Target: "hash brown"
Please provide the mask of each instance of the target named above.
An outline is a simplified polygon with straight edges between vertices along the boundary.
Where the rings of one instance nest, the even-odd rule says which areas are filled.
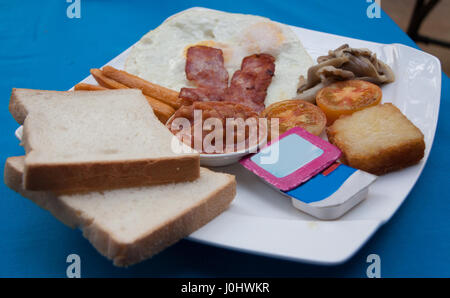
[[[420,130],[405,116],[401,112],[397,107],[390,103],[386,103],[378,106],[371,107],[348,116],[342,117],[326,130],[330,142],[340,148],[343,154],[341,158],[342,162],[352,167],[377,175],[381,175],[407,167],[416,164],[424,157],[425,145],[424,136]]]

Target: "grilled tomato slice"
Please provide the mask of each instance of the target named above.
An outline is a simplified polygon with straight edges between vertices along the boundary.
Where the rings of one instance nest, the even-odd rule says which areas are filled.
[[[325,112],[327,119],[327,125],[330,125],[342,115],[350,115],[357,111],[373,106],[377,105],[381,102],[382,94],[380,87],[372,83],[360,80],[350,80],[348,81],[336,82],[320,90],[316,97],[316,104]]]
[[[326,116],[322,110],[315,105],[303,100],[287,100],[275,103],[269,106],[262,112],[261,116],[266,118],[270,121],[275,118],[279,118],[279,131],[280,135],[284,133],[290,129],[298,126],[317,136],[322,133],[326,125]]]

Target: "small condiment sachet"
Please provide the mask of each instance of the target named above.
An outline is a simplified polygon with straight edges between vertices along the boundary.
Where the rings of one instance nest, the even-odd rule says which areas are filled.
[[[378,177],[360,170],[355,169],[340,163],[335,163],[330,167],[303,184],[294,189],[282,193],[290,198],[294,207],[317,218],[325,220],[331,220],[339,218],[366,198],[368,193],[369,187]]]
[[[335,162],[341,155],[341,151],[333,145],[299,127],[296,127],[283,134],[276,140],[271,142],[264,148],[257,153],[241,160],[241,164],[246,168],[276,188],[283,191],[288,191],[297,187],[301,184],[307,181],[327,168]]]
[[[270,143],[259,152],[243,159],[241,164],[284,195],[290,198],[294,207],[319,219],[328,220],[339,218],[367,197],[369,186],[376,180],[377,176],[358,170],[337,162],[341,155],[340,150],[333,145],[297,126],[279,137],[279,139]]]

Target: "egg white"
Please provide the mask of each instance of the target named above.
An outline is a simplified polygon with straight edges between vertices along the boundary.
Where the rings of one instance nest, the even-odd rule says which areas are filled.
[[[222,49],[224,53],[225,66],[231,79],[235,71],[240,69],[243,58],[252,54],[265,53],[273,55],[276,59],[276,70],[266,98],[266,106],[279,101],[295,97],[300,75],[306,76],[308,68],[313,65],[313,60],[306,51],[297,35],[287,26],[259,16],[227,13],[203,8],[193,8],[172,16],[156,29],[146,34],[132,49],[127,59],[125,66],[126,71],[152,82],[178,91],[182,88],[189,86],[194,87],[193,83],[187,80],[185,74],[186,52],[189,47],[196,45],[204,45]]]

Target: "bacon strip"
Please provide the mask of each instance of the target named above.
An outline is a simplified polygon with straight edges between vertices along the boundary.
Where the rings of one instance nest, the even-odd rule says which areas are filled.
[[[272,81],[272,77],[274,76],[275,68],[275,60],[273,56],[266,54],[257,54],[245,58],[242,63],[241,70],[235,72],[230,85],[225,95],[225,100],[228,101],[244,104],[254,109],[255,111],[260,112],[265,108],[264,102],[267,95],[267,90]]]
[[[223,54],[222,50],[204,46],[196,46],[188,49],[187,55],[186,72],[188,80],[196,82],[199,87],[221,89],[225,89],[228,85],[229,76],[227,71],[225,68]]]
[[[195,89],[182,88],[180,97],[194,101],[215,101],[219,99],[228,85],[229,76],[227,71],[225,68],[223,54],[222,50],[204,46],[195,46],[189,48],[187,52],[186,73],[187,79],[196,83],[199,88]]]
[[[210,88],[201,87],[197,88],[181,88],[179,98],[183,99],[183,103],[193,104],[191,102],[199,102],[218,101],[222,101],[225,93],[225,89],[216,89]]]
[[[275,70],[275,58],[267,54],[257,54],[244,58],[242,63],[241,70],[236,71],[232,79],[230,87],[228,87],[228,74],[225,68],[223,54],[222,50],[204,46],[196,46],[188,49],[186,67],[186,75],[189,80],[195,82],[199,88],[182,88],[180,92],[180,96],[185,102],[190,103],[200,101],[226,101],[238,103],[245,105],[260,113],[264,108],[264,102],[267,95],[267,90],[272,80]]]

